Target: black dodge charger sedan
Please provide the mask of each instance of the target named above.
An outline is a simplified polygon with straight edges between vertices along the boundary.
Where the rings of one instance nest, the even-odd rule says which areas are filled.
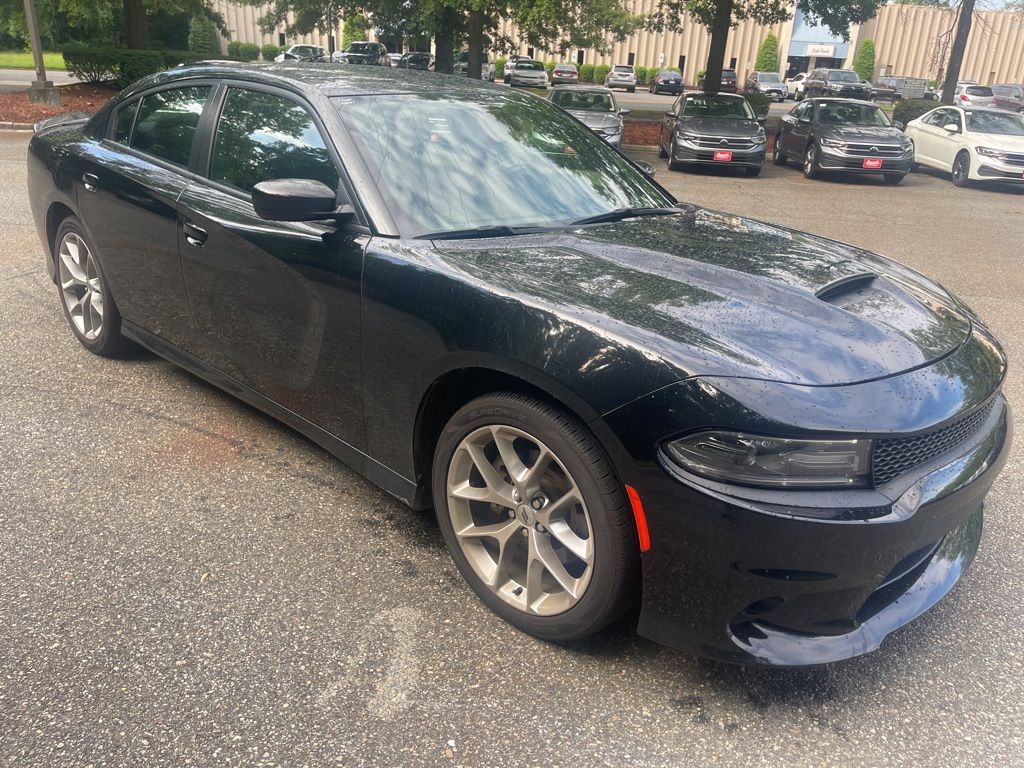
[[[28,151],[30,197],[49,271],[71,330],[87,350],[109,356],[135,341],[297,429],[413,508],[435,508],[442,537],[471,589],[508,623],[543,639],[566,642],[597,631],[639,601],[639,632],[671,646],[727,661],[783,665],[821,663],[865,653],[950,591],[973,558],[981,535],[983,499],[1007,455],[1011,418],[1000,390],[1006,369],[1004,353],[979,318],[946,290],[906,267],[846,245],[744,218],[682,205],[585,126],[542,100],[485,84],[395,69],[320,66],[206,64],[181,67],[140,81],[86,120],[62,119],[39,126]]]
[[[910,171],[914,161],[914,144],[900,129],[901,124],[893,124],[882,110],[872,102],[848,99],[814,98],[806,99],[781,118],[775,138],[772,157],[774,165],[784,165],[791,159],[799,160],[805,178],[816,178],[826,172],[881,175],[886,183],[899,184]]]

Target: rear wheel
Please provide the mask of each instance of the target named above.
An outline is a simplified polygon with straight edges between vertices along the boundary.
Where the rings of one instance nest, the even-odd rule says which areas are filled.
[[[628,91],[628,93],[635,93],[635,87],[632,87],[627,89]]]
[[[970,159],[967,152],[963,151],[957,155],[954,161],[951,175],[952,183],[958,187],[964,187],[969,184],[970,164]]]
[[[89,351],[100,356],[116,356],[131,345],[121,334],[121,318],[114,302],[94,249],[89,242],[80,221],[74,217],[68,217],[60,224],[55,239],[58,288],[66,318],[72,331],[80,343]]]
[[[803,164],[803,175],[810,180],[820,176],[820,168],[818,158],[818,151],[816,143],[812,142],[807,148]]]
[[[634,600],[639,557],[632,519],[625,496],[609,463],[597,443],[581,424],[551,405],[521,394],[499,393],[479,397],[459,410],[446,426],[438,442],[432,474],[435,509],[442,535],[460,572],[480,599],[501,617],[523,631],[549,641],[569,641],[594,633],[619,616]]]
[[[775,136],[772,155],[772,161],[774,165],[781,166],[786,165],[788,159],[782,148],[782,139],[781,134]]]

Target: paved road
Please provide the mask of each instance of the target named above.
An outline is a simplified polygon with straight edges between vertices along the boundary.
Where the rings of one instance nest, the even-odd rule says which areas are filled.
[[[24,194],[24,136],[0,135],[0,236],[0,305],[4,310],[0,345],[0,764],[16,766],[258,765],[479,766],[1007,766],[1024,764],[1024,642],[1020,628],[1020,575],[1024,570],[1024,490],[1020,444],[990,498],[986,534],[976,566],[950,598],[869,657],[812,671],[744,670],[703,662],[636,638],[626,621],[590,642],[563,649],[518,635],[483,608],[460,583],[430,517],[409,512],[299,436],[171,366],[144,353],[126,362],[92,358],[72,340],[46,278]],[[771,169],[761,178],[658,172],[664,183],[684,198],[814,230],[896,255],[963,294],[1007,342],[1014,362],[1022,360],[1024,194],[955,189],[942,179],[916,175],[901,189],[870,182],[805,182],[796,171]],[[1024,379],[1016,365],[1006,389],[1019,414],[1024,412]]]
[[[0,93],[27,90],[35,77],[35,70],[11,69],[0,69]],[[77,82],[77,78],[62,70],[47,70],[47,78],[57,86]]]

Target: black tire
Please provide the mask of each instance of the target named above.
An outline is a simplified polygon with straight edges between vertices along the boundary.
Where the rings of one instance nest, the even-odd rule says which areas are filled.
[[[670,171],[677,171],[682,170],[682,165],[675,160],[675,137],[674,134],[670,141],[667,166]]]
[[[70,329],[76,338],[86,349],[94,354],[105,357],[119,357],[132,347],[132,343],[121,334],[121,317],[115,303],[101,265],[99,256],[94,246],[86,234],[81,222],[75,216],[69,216],[62,221],[58,228],[53,244],[57,274],[57,288],[59,300]],[[64,287],[61,283],[61,248],[66,238],[76,238],[88,248],[95,271],[95,280],[99,284],[102,301],[102,320],[100,324],[100,331],[91,338],[77,326],[66,301]],[[87,289],[71,287],[81,296]]]
[[[781,133],[775,136],[773,146],[772,161],[775,166],[784,166],[788,163],[788,158],[782,148],[782,140]]]
[[[808,145],[803,162],[802,171],[806,179],[814,179],[819,177],[821,172],[820,166],[818,160],[818,150],[816,142],[812,142]]]
[[[628,93],[635,93],[635,87],[633,87],[627,89]]]
[[[756,167],[749,167],[749,166],[745,169],[747,177],[756,177],[760,175],[764,166],[760,165]]]
[[[883,178],[885,183],[889,185],[897,185],[902,182],[906,175],[905,173],[898,173],[896,174],[883,174]]]
[[[951,174],[951,178],[953,185],[961,188],[969,185],[970,181],[969,175],[970,171],[970,159],[969,154],[965,151],[961,151],[955,158]]]
[[[552,405],[525,395],[514,393],[492,393],[473,400],[454,414],[439,437],[432,470],[433,501],[441,533],[458,569],[478,597],[494,612],[521,631],[548,641],[563,642],[580,639],[600,630],[630,608],[638,597],[639,549],[634,521],[623,489],[610,463],[600,446],[582,424]],[[583,593],[571,607],[553,615],[540,616],[520,609],[502,599],[480,579],[458,541],[448,509],[447,486],[449,467],[461,442],[474,431],[489,425],[503,425],[526,432],[542,441],[565,467],[575,481],[588,509],[593,540],[593,552],[590,580]]]
[[[659,133],[658,156],[661,160],[669,157],[668,152],[664,148],[662,139],[662,135],[663,134]]]

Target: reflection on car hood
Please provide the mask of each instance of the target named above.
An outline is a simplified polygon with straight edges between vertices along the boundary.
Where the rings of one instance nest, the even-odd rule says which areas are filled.
[[[569,113],[589,127],[596,130],[606,128],[618,126],[620,123],[620,119],[616,113],[576,110],[570,110]]]
[[[679,128],[683,131],[700,135],[744,138],[752,136],[758,132],[759,124],[755,121],[751,120],[709,117],[681,117],[678,122]]]
[[[851,142],[864,142],[879,141],[889,144],[898,144],[903,133],[896,128],[889,126],[867,126],[845,125],[841,126],[819,125],[818,132],[820,136]]]
[[[964,343],[972,329],[967,314],[945,291],[914,271],[883,258],[837,242],[739,217],[697,209],[677,216],[649,217],[557,233],[484,240],[434,242],[447,269],[498,294],[555,316],[549,323],[567,333],[580,326],[607,338],[610,345],[627,346],[686,375],[739,376],[808,385],[833,385],[876,379],[917,368],[948,355]]]

